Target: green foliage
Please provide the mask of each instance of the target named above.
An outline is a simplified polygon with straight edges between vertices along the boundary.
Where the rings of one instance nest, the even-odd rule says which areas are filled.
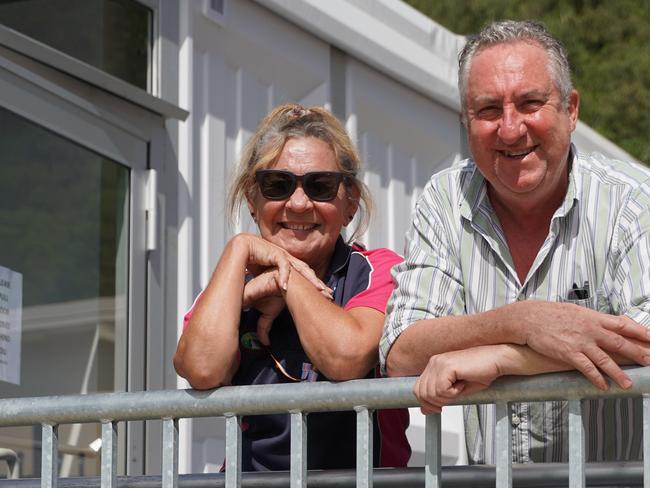
[[[404,1],[454,32],[465,35],[478,32],[487,22],[500,19],[532,19],[540,21],[561,40],[567,49],[572,67],[574,84],[581,94],[580,118],[590,126],[643,162],[650,164],[650,59],[648,51],[650,43],[650,0],[539,0],[533,1],[497,0],[406,0]]]

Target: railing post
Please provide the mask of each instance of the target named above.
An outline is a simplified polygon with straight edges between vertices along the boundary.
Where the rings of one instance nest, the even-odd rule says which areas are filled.
[[[581,400],[569,400],[569,488],[584,488],[586,483],[585,468],[585,434],[582,419],[582,404]]]
[[[426,416],[425,421],[425,488],[441,488],[441,414],[435,413]]]
[[[512,428],[508,403],[496,403],[496,488],[512,488]]]
[[[178,420],[173,418],[162,418],[163,425],[162,436],[162,488],[176,488],[178,484]]]
[[[293,411],[290,413],[291,417],[290,472],[290,488],[306,488],[307,484],[307,431],[306,414],[299,411]]]
[[[117,423],[109,420],[104,420],[102,423],[102,432],[101,436],[102,440],[101,449],[101,488],[117,488]]]
[[[647,393],[643,395],[643,488],[650,488],[650,394]]]
[[[357,417],[356,432],[356,472],[357,488],[373,488],[373,426],[372,411],[365,406],[355,407]]]
[[[239,416],[231,413],[225,414],[226,422],[226,461],[225,484],[226,488],[239,488],[241,481],[241,428]]]
[[[46,424],[42,424],[42,440],[41,479],[41,488],[56,488],[58,479],[58,425]]]

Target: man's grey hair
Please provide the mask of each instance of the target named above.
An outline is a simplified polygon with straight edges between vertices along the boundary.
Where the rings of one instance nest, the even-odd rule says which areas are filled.
[[[551,75],[559,91],[563,105],[568,108],[572,87],[570,68],[566,51],[560,42],[546,30],[542,23],[531,21],[521,21],[506,20],[493,22],[481,30],[478,35],[470,37],[459,56],[458,84],[462,109],[463,120],[466,121],[467,109],[466,103],[467,87],[471,64],[474,58],[481,50],[495,45],[520,41],[535,43],[542,47],[547,53]]]

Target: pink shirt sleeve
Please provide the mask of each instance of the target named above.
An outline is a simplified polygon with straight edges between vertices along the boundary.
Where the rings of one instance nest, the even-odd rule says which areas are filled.
[[[349,300],[344,307],[345,311],[356,307],[369,307],[385,313],[388,300],[394,288],[394,282],[391,274],[391,270],[393,266],[403,261],[403,257],[388,249],[383,248],[367,251],[355,251],[362,255],[368,263],[371,269],[367,288],[356,295]]]
[[[193,311],[203,292],[204,291],[201,291],[194,301],[190,308],[186,313],[183,318],[183,331],[185,330],[192,316],[193,312]]]

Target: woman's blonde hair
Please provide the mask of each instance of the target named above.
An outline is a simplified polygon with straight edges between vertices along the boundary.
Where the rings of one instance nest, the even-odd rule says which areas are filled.
[[[360,216],[357,227],[350,233],[349,242],[359,237],[366,231],[369,223],[373,205],[368,187],[357,177],[362,165],[346,130],[339,120],[324,108],[316,106],[305,108],[297,104],[283,104],[271,110],[264,118],[244,148],[243,153],[235,174],[228,201],[228,211],[232,219],[237,214],[244,200],[254,200],[258,190],[255,178],[256,170],[269,168],[276,162],[288,140],[293,138],[314,137],[327,143],[334,153],[339,170],[349,178],[349,182],[357,188],[359,195],[359,208]]]

